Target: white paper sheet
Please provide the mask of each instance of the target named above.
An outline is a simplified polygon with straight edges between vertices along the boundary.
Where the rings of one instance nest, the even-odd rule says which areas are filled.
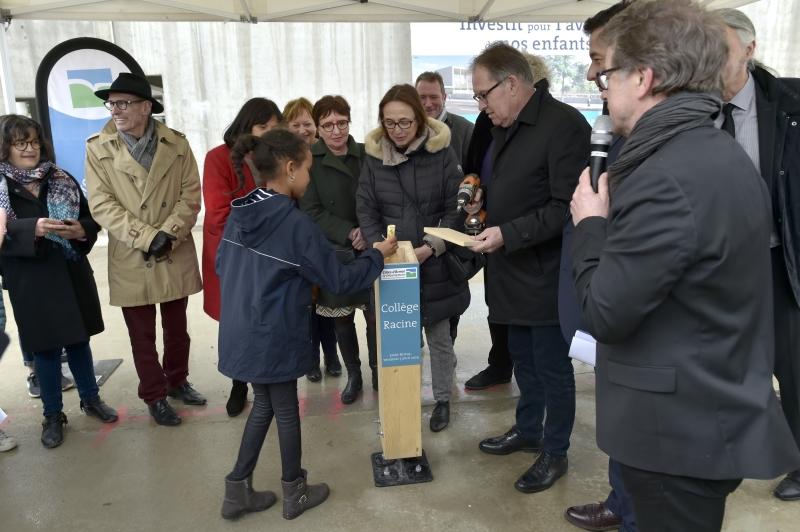
[[[594,367],[596,364],[596,340],[590,335],[582,331],[578,330],[575,334],[571,343],[569,353],[570,357],[590,365]]]

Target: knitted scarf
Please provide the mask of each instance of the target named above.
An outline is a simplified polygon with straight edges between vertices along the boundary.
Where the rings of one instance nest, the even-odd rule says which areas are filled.
[[[36,168],[29,170],[23,170],[5,161],[0,161],[0,193],[0,206],[6,210],[8,220],[16,220],[17,216],[10,203],[7,178],[33,190],[32,194],[37,197],[43,181],[49,174],[46,204],[50,218],[61,220],[68,219],[77,220],[80,210],[80,192],[77,184],[67,173],[55,166],[52,162],[46,161],[41,162]],[[55,234],[49,233],[44,237],[61,245],[63,254],[70,259],[77,259],[78,254],[67,240]]]
[[[657,104],[642,115],[635,125],[618,158],[609,168],[609,176],[612,184],[617,184],[637,169],[649,157],[675,136],[685,131],[705,125],[715,113],[721,112],[721,101],[718,95],[710,93],[696,93],[682,92],[669,97]]]
[[[157,147],[157,137],[155,134],[155,120],[150,116],[147,127],[142,137],[138,139],[121,131],[117,132],[127,147],[132,157],[143,167],[149,172],[152,165]]]

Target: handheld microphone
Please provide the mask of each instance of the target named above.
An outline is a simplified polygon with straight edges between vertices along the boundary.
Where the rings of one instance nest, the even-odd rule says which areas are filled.
[[[590,175],[591,185],[594,191],[598,192],[598,184],[599,176],[606,170],[608,153],[612,140],[612,134],[613,124],[611,118],[606,115],[599,115],[595,122],[591,133]]]

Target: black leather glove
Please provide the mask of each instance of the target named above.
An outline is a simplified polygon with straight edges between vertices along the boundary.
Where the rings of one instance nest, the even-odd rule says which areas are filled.
[[[167,254],[172,248],[172,243],[177,238],[163,231],[158,231],[150,245],[148,251],[145,255],[146,259],[149,259],[149,257],[160,258]]]

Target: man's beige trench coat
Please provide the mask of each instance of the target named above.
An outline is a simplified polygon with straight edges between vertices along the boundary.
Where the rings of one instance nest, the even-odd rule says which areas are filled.
[[[92,217],[109,232],[108,261],[108,275],[111,305],[125,307],[162,303],[182,298],[200,291],[202,287],[194,241],[191,232],[200,209],[201,187],[196,161],[185,136],[157,121],[158,147],[149,173],[133,159],[123,141],[119,138],[115,124],[110,120],[99,133],[88,139],[85,178]],[[161,259],[145,258],[145,254],[159,229],[177,238],[170,253]]]

